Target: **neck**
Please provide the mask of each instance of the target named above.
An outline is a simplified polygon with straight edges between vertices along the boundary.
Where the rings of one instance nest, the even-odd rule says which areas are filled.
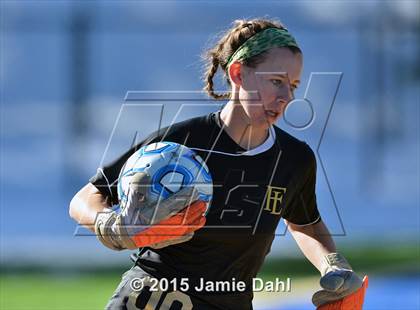
[[[268,129],[263,127],[259,127],[251,125],[250,119],[246,114],[240,103],[234,103],[234,101],[229,101],[222,110],[220,116],[222,122],[224,126],[224,129],[227,133],[238,145],[247,150],[252,149],[260,145],[267,139],[268,135]]]

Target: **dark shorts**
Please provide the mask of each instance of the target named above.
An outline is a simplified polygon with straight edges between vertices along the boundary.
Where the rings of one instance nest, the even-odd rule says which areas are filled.
[[[180,291],[173,291],[169,290],[161,291],[156,285],[156,280],[135,264],[131,269],[124,273],[121,281],[105,308],[108,309],[125,309],[170,310],[208,310],[223,309],[216,306],[213,306],[204,301]]]
[[[251,301],[244,303],[244,299],[236,294],[225,296],[194,296],[186,293],[179,290],[175,291],[168,289],[162,290],[156,285],[157,280],[139,267],[139,266],[135,265],[123,274],[121,281],[105,308],[106,309],[130,310],[130,309],[165,310],[189,310],[244,309],[252,309]]]

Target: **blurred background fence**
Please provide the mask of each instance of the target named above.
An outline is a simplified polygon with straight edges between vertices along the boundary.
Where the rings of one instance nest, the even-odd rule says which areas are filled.
[[[411,288],[405,310],[419,305],[419,237],[420,233],[419,110],[420,49],[419,40],[419,1],[156,1],[1,1],[0,83],[1,87],[0,256],[2,271],[2,298],[8,308],[24,306],[11,303],[14,292],[20,291],[20,286],[11,280],[10,275],[31,271],[67,269],[73,276],[76,272],[97,269],[119,271],[129,266],[128,253],[115,253],[100,246],[94,237],[73,236],[77,225],[68,217],[68,205],[71,198],[87,181],[101,163],[110,160],[132,143],[136,131],[141,138],[158,127],[160,104],[164,105],[163,125],[218,109],[218,102],[198,100],[195,105],[181,107],[182,101],[149,102],[141,99],[134,108],[125,101],[128,92],[151,91],[156,94],[184,91],[199,92],[202,87],[200,54],[215,41],[215,36],[230,26],[234,19],[261,17],[280,19],[296,37],[304,53],[304,68],[301,88],[294,94],[301,99],[306,92],[316,111],[316,122],[305,130],[296,130],[282,120],[278,125],[311,145],[318,157],[317,196],[319,207],[339,246],[367,273],[377,270],[384,280],[384,271],[397,270],[402,285]],[[284,226],[280,226],[265,271],[268,276],[287,270],[282,268],[299,260],[293,274],[317,275],[310,266],[300,260],[302,256],[288,234],[284,235]],[[307,107],[297,105],[290,110],[290,116],[297,124],[307,117]],[[119,279],[113,277],[103,296],[97,298],[101,306]],[[257,309],[277,309],[264,297]],[[216,84],[218,90],[227,90],[220,74]],[[390,301],[380,306],[379,297],[371,309],[390,306]],[[69,308],[96,306],[84,303],[82,296],[80,303]],[[303,309],[304,305],[291,303],[284,307]],[[63,283],[72,283],[67,276],[59,276]],[[307,285],[302,294],[310,294]],[[384,268],[376,268],[379,260]],[[411,276],[401,278],[401,272]],[[339,83],[337,96],[332,99]]]

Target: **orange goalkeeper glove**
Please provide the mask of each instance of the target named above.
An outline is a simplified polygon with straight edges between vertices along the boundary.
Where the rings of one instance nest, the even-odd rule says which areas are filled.
[[[186,187],[167,198],[161,201],[157,204],[150,201],[147,190],[151,183],[150,176],[144,172],[138,172],[132,178],[128,195],[128,199],[122,209],[121,213],[117,214],[115,211],[99,213],[95,223],[95,231],[99,240],[106,246],[114,250],[131,249],[142,247],[146,247],[161,248],[169,245],[187,241],[192,238],[193,232],[204,226],[206,220],[204,216],[208,203],[198,199],[198,194],[194,187]]]
[[[315,293],[312,298],[313,303],[316,307],[339,300],[355,292],[362,287],[362,281],[358,275],[353,270],[345,258],[338,253],[330,253],[324,257],[324,267],[321,273],[322,276],[320,280],[320,284],[323,289]]]

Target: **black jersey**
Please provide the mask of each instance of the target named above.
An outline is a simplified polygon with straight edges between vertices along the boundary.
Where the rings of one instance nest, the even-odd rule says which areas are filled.
[[[247,288],[245,292],[218,292],[216,298],[210,293],[191,290],[190,294],[199,298],[216,309],[252,309],[252,280],[257,274],[271,246],[279,220],[283,218],[294,224],[307,225],[318,222],[320,217],[317,207],[315,194],[316,160],[313,152],[308,145],[275,126],[275,143],[268,149],[254,155],[240,155],[247,150],[236,144],[221,126],[218,119],[220,111],[177,123],[153,133],[139,144],[133,147],[114,162],[100,169],[90,180],[103,194],[111,198],[114,204],[118,204],[117,187],[118,176],[121,168],[130,155],[142,146],[153,142],[166,141],[176,142],[187,146],[194,150],[205,160],[213,179],[213,197],[205,226],[196,232],[190,241],[158,249],[144,248],[139,254],[138,265],[145,271],[155,277],[171,279],[188,278],[192,288],[202,280],[208,281],[245,281]]]

